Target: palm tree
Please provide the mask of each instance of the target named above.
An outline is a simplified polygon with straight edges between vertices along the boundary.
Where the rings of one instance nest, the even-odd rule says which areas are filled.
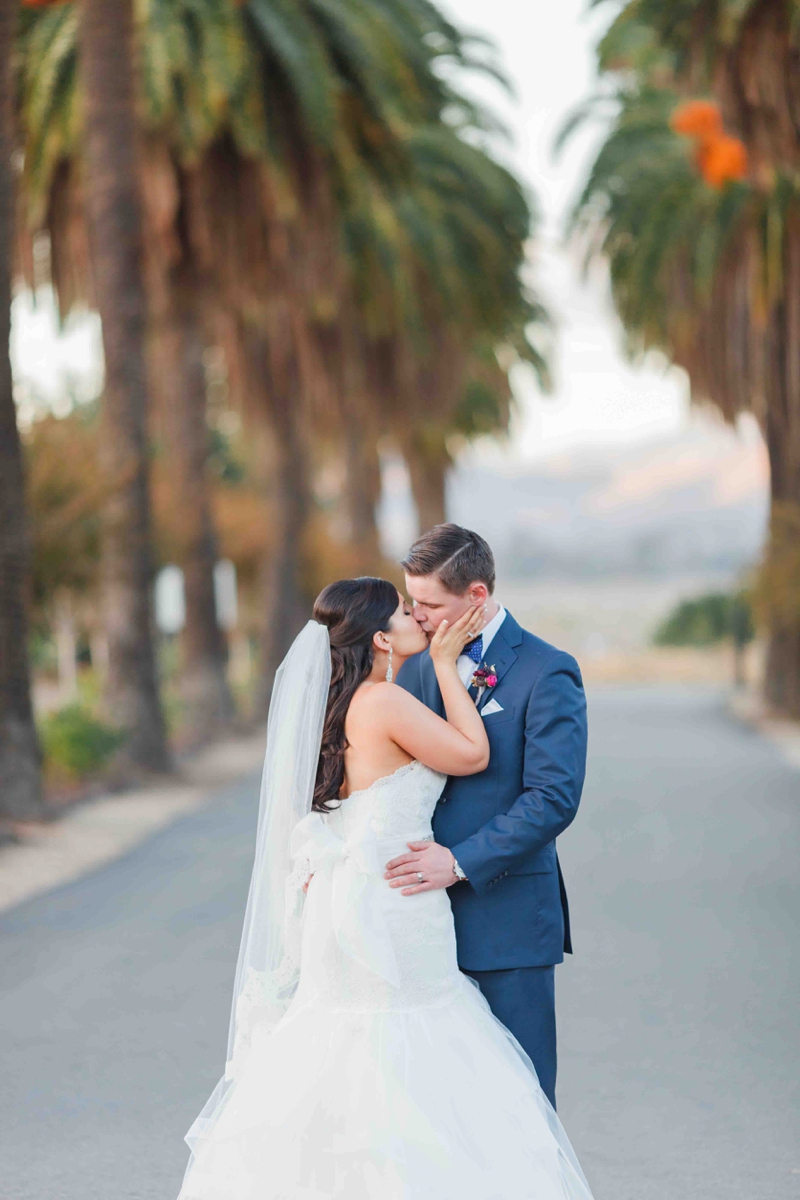
[[[525,307],[525,315],[516,343],[509,337],[505,343],[495,344],[489,338],[482,342],[477,339],[468,361],[462,390],[445,420],[418,421],[414,426],[405,426],[399,432],[409,470],[413,496],[416,504],[420,529],[425,530],[448,519],[446,504],[447,479],[455,461],[464,448],[482,437],[507,438],[514,407],[514,396],[509,375],[512,368],[525,364],[532,368],[539,387],[545,391],[551,386],[546,349],[537,343],[551,324],[545,310],[534,304]]]
[[[198,10],[162,4],[151,8],[140,82],[148,103],[147,129],[160,123],[170,131],[170,138],[141,138],[139,164],[144,206],[144,241],[149,327],[150,386],[155,406],[155,422],[169,451],[174,489],[183,502],[178,555],[184,570],[187,620],[183,637],[185,722],[191,740],[201,740],[233,716],[233,703],[226,675],[227,643],[217,621],[213,580],[216,540],[207,482],[208,435],[203,354],[206,343],[202,320],[203,281],[186,246],[184,195],[181,190],[180,161],[170,151],[176,143],[187,160],[194,160],[222,125],[219,98],[226,88],[241,93],[246,55],[234,35],[242,23],[226,5],[209,5],[220,19],[205,21],[199,41],[193,23]],[[53,279],[62,311],[94,299],[95,288],[85,248],[86,191],[82,181],[78,85],[77,13],[74,6],[61,6],[26,17],[20,57],[21,124],[26,152],[24,196],[31,230],[45,226],[51,235]]]
[[[648,3],[627,6],[601,45],[601,66],[630,72],[612,99],[619,106],[610,132],[595,161],[574,220],[591,238],[590,251],[609,258],[614,299],[635,350],[656,345],[687,370],[695,397],[713,401],[729,420],[748,408],[758,417],[770,455],[773,516],[764,574],[770,637],[765,689],[770,704],[789,715],[800,715],[800,605],[796,588],[800,572],[796,534],[800,518],[800,379],[797,374],[800,349],[800,312],[794,298],[800,293],[800,195],[796,184],[797,132],[792,146],[787,64],[796,52],[785,4],[716,6],[690,0],[667,20],[664,8]],[[748,178],[720,187],[713,177],[709,186],[701,175],[709,167],[670,126],[670,117],[689,87],[710,81],[722,99],[722,110],[745,138],[751,166]],[[771,83],[769,61],[779,64]]]
[[[382,409],[385,428],[393,434],[407,461],[422,528],[445,520],[445,484],[454,446],[481,434],[506,430],[511,409],[508,370],[522,361],[532,366],[542,386],[548,385],[544,337],[548,327],[547,313],[522,281],[526,242],[535,229],[535,212],[518,182],[483,150],[468,142],[471,115],[460,129],[441,122],[416,129],[409,140],[414,174],[397,186],[371,193],[347,220],[373,244],[361,247],[355,263],[355,289],[365,300],[364,321],[384,350],[375,360],[370,380]],[[374,264],[388,264],[381,272]]]
[[[11,86],[11,57],[17,13],[15,0],[0,0],[0,816],[26,820],[41,815],[43,804],[40,773],[40,753],[33,715],[28,657],[28,627],[26,605],[29,584],[27,522],[22,454],[17,425],[9,353],[11,288],[12,223],[14,206],[14,185],[12,177]]]
[[[80,75],[83,87],[83,157],[87,174],[86,213],[94,289],[102,322],[105,365],[102,444],[105,473],[116,485],[107,506],[104,553],[106,626],[109,638],[109,694],[113,715],[126,733],[125,755],[133,767],[161,771],[171,767],[159,697],[150,597],[152,577],[148,447],[149,398],[145,352],[146,302],[142,271],[143,252],[135,141],[132,0],[81,0],[78,25]]]
[[[158,423],[163,431],[175,496],[180,501],[180,532],[177,559],[183,569],[186,619],[182,637],[183,660],[180,680],[185,738],[191,742],[204,742],[235,719],[235,707],[227,676],[228,643],[218,620],[214,587],[214,571],[219,555],[209,482],[210,432],[207,417],[206,373],[203,359],[208,344],[202,316],[202,281],[195,275],[192,255],[182,255],[176,263],[158,253],[160,246],[147,256],[152,276],[149,288],[151,381]]]
[[[152,4],[142,48],[142,77],[148,132],[143,182],[148,215],[148,274],[156,319],[154,343],[162,362],[166,352],[172,368],[153,374],[175,380],[188,359],[178,346],[179,338],[196,340],[205,279],[215,322],[222,306],[235,313],[236,344],[251,361],[233,376],[248,379],[247,404],[271,428],[276,480],[292,482],[275,490],[274,559],[283,568],[270,571],[267,630],[290,639],[308,598],[298,529],[312,506],[299,410],[302,359],[309,377],[305,310],[330,308],[337,300],[323,269],[332,257],[319,249],[335,245],[331,172],[343,187],[347,170],[370,158],[387,164],[399,157],[400,134],[412,110],[424,110],[426,87],[441,103],[450,93],[429,68],[437,54],[424,39],[438,30],[442,44],[455,38],[425,3],[399,0],[370,8],[349,0],[330,6],[307,3],[294,10],[267,0],[255,0],[241,9],[209,0],[203,5]],[[64,307],[89,292],[82,256],[80,177],[74,168],[79,134],[75,100],[75,35],[73,11],[66,6],[31,21],[25,45],[22,114],[27,137],[27,181],[29,210],[51,231],[54,253],[53,274]],[[187,408],[171,425],[199,424],[196,380],[185,378],[168,404]],[[193,497],[201,493],[201,455],[192,455],[195,477],[185,488]],[[208,546],[208,524],[197,510],[196,546]],[[302,258],[306,277],[300,280],[287,257]],[[286,646],[267,651],[271,663]],[[196,307],[187,321],[187,300]]]
[[[686,0],[679,6],[663,6],[652,0],[626,4],[609,33],[609,46],[642,42],[642,32],[680,91],[708,89],[720,108],[724,124],[740,137],[746,148],[754,211],[748,234],[739,236],[740,252],[730,254],[726,261],[728,310],[738,303],[738,346],[729,346],[727,378],[735,385],[736,370],[745,352],[748,360],[744,378],[768,445],[771,471],[772,514],[763,575],[763,590],[770,634],[764,693],[774,709],[800,717],[800,554],[795,532],[800,526],[800,309],[797,298],[800,293],[800,122],[795,90],[800,64],[799,6],[797,0]],[[630,42],[631,30],[640,34]]]

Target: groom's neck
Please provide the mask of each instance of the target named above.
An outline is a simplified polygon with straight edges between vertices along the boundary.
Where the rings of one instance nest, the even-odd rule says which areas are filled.
[[[487,602],[485,618],[485,626],[496,616],[500,609],[499,603],[493,598],[489,598]]]

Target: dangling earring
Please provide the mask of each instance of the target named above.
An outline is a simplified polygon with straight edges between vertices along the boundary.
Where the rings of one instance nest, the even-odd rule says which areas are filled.
[[[393,647],[390,642],[388,661],[388,665],[385,678],[387,682],[392,682],[393,678],[393,669],[392,665],[393,653]]]

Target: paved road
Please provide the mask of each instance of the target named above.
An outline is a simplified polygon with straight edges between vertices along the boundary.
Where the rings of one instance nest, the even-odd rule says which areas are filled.
[[[580,816],[559,844],[572,903],[576,953],[558,972],[560,1035],[559,1109],[599,1200],[785,1200],[800,1195],[797,996],[799,778],[768,744],[729,720],[714,692],[627,689],[593,694],[591,768]],[[175,1200],[185,1161],[182,1136],[216,1080],[223,1059],[230,986],[249,868],[256,787],[253,780],[221,792],[212,807],[183,820],[124,859],[88,878],[21,907],[0,919],[2,1070],[0,1081],[0,1200]]]

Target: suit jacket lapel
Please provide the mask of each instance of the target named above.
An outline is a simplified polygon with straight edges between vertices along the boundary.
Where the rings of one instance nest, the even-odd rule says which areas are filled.
[[[518,658],[514,648],[521,640],[521,629],[508,611],[504,620],[491,642],[489,646],[483,661],[486,665],[493,668],[498,680],[498,686],[504,676]],[[496,690],[496,688],[485,688],[478,704],[478,709],[481,710]],[[475,690],[470,689],[473,696]]]

